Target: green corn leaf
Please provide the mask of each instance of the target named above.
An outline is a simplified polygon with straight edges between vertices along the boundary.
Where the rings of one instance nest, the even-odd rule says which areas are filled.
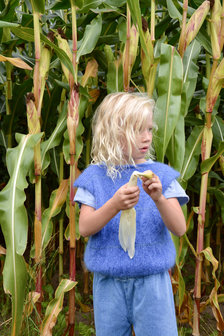
[[[79,7],[77,8],[82,8],[83,6],[83,2],[85,1],[81,0],[71,0],[71,2],[73,5]]]
[[[224,126],[223,119],[218,116],[215,116],[214,121],[212,126],[213,136],[213,141],[214,145],[218,150],[219,143],[223,141],[224,141]]]
[[[77,283],[73,281],[66,279],[62,279],[55,293],[55,297],[48,305],[46,310],[45,317],[42,323],[41,328],[40,336],[51,336],[52,334],[52,330],[56,322],[58,315],[62,309],[63,307],[64,293],[70,291]]]
[[[170,140],[167,148],[166,155],[168,159],[171,166],[178,171],[180,171],[181,170],[184,158],[185,150],[185,128],[184,113],[183,115],[184,109],[181,109],[181,113],[180,115],[174,131]]]
[[[181,272],[180,266],[177,263],[176,265],[178,272],[178,278],[179,276],[178,283],[178,287],[179,301],[178,299],[179,310],[180,310],[184,300],[185,288],[185,282]]]
[[[180,23],[181,21],[182,23],[182,15],[180,11],[183,9],[179,7],[181,6],[179,4],[176,0],[172,1],[168,0],[165,2],[167,3],[167,7],[169,14],[169,16],[173,19],[178,19]]]
[[[32,8],[33,8],[33,12],[40,13],[44,14],[45,10],[45,0],[31,0]]]
[[[185,155],[185,116],[187,115],[188,109],[194,93],[197,81],[198,75],[198,67],[196,64],[200,51],[201,47],[199,43],[195,39],[186,50],[184,54],[183,63],[184,70],[183,81],[183,88],[181,98],[181,109],[180,116],[178,121],[174,132],[172,136],[166,153],[170,163],[172,167],[179,171],[181,171]]]
[[[19,4],[20,0],[11,0],[7,2],[4,3],[8,3],[7,4],[0,14],[0,18],[3,18],[4,22],[5,21],[11,22],[14,21],[15,15],[15,10],[16,8]]]
[[[79,43],[80,47],[78,48],[77,55],[77,62],[79,62],[79,58],[83,55],[90,54],[95,47],[101,32],[102,28],[102,18],[99,14],[95,19],[92,20],[90,24],[86,26],[83,38]]]
[[[121,58],[114,61],[115,62],[110,62],[108,63],[107,82],[107,90],[108,94],[114,92],[118,92],[123,90],[123,69],[122,62]]]
[[[6,244],[7,251],[3,274],[3,283],[5,292],[11,294],[12,298],[12,315],[13,315],[11,336],[18,336],[21,324],[26,285],[27,273],[25,263],[23,258],[23,254],[26,248],[27,240],[27,214],[24,204],[26,197],[24,190],[28,185],[26,178],[29,168],[33,161],[33,148],[40,139],[43,134],[30,135],[15,135],[19,143],[18,146],[7,151],[7,165],[10,177],[9,181],[4,189],[0,193],[0,220]]]
[[[158,97],[155,108],[154,117],[155,122],[158,128],[154,137],[154,142],[157,158],[157,160],[163,162],[168,144],[171,138],[173,132],[175,128],[180,115],[181,103],[182,82],[183,78],[183,68],[182,61],[180,56],[177,52],[174,47],[165,44],[161,44],[161,49],[160,64],[158,76]]]
[[[120,7],[124,5],[127,1],[128,0],[104,0],[104,4],[105,3],[111,6],[116,7]]]
[[[201,163],[201,173],[204,174],[209,172],[212,168],[212,167],[219,158],[224,152],[224,141],[222,141],[219,145],[219,147],[217,153],[213,156],[205,160]]]
[[[89,10],[97,8],[105,1],[103,0],[84,0],[83,6],[80,10],[81,13],[88,13],[89,11]]]
[[[195,39],[187,48],[184,54],[183,61],[184,72],[183,79],[183,83],[184,83],[186,87],[184,101],[184,106],[181,108],[185,108],[184,116],[188,115],[187,114],[190,103],[194,94],[198,76],[198,72],[199,68],[197,64],[197,61],[201,50],[201,46],[199,42]]]
[[[51,195],[50,200],[49,208],[47,209],[43,212],[42,223],[42,249],[44,250],[49,242],[52,234],[53,228],[53,224],[51,220],[54,217],[60,212],[63,205],[66,200],[66,198],[68,191],[68,180],[62,180],[58,189],[53,191]]]
[[[181,172],[180,178],[180,182],[185,189],[187,182],[190,177],[192,177],[195,172],[196,171],[201,151],[201,144],[203,132],[203,127],[201,126],[196,126],[191,133],[187,140],[185,150],[185,158]]]
[[[42,42],[43,42],[54,50],[57,55],[62,63],[67,67],[75,79],[75,75],[73,66],[71,61],[68,56],[64,51],[54,44],[55,43],[50,42],[48,38],[42,34],[40,34],[40,38]],[[19,27],[11,28],[11,30],[15,35],[24,40],[30,42],[34,42],[34,31],[32,28],[24,27],[20,27],[22,26]]]
[[[62,137],[63,134],[66,129],[67,125],[66,123],[67,113],[67,104],[65,103],[63,107],[63,109],[60,115],[56,126],[48,140],[45,141],[41,143],[41,150],[42,154],[41,156],[41,160],[42,174],[46,170],[50,163],[50,152],[49,154],[50,149],[54,148],[60,144]]]
[[[4,21],[0,21],[0,28],[9,27],[7,28],[15,27],[19,27],[19,24],[8,22]]]
[[[201,28],[197,35],[196,34],[196,39],[204,48],[211,56],[212,54],[212,50],[210,37],[208,35],[207,31],[202,26]]]

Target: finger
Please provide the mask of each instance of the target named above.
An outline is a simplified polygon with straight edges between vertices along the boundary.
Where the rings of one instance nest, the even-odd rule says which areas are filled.
[[[124,194],[129,195],[134,194],[132,195],[137,194],[135,195],[139,194],[140,190],[138,186],[134,187],[129,187],[124,190]]]

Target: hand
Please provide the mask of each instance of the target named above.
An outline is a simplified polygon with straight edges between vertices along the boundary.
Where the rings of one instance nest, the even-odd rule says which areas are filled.
[[[131,208],[135,206],[137,203],[139,199],[139,197],[140,191],[138,186],[135,186],[129,187],[127,183],[117,190],[117,191],[114,195],[111,200],[113,204],[113,205],[118,211],[122,210],[126,210]]]
[[[152,198],[154,202],[156,202],[161,198],[162,194],[162,185],[158,176],[154,175],[154,177],[150,179],[148,179],[144,177],[141,178],[143,183],[143,185],[142,185],[145,192]]]

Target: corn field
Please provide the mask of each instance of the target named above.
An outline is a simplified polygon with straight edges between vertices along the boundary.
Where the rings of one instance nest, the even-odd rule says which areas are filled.
[[[75,191],[73,185],[78,175],[90,163],[91,135],[91,120],[95,110],[106,94],[118,91],[134,91],[145,92],[156,101],[154,120],[158,127],[154,134],[154,151],[158,161],[168,163],[180,172],[179,182],[190,197],[189,203],[183,207],[187,225],[187,233],[181,238],[173,237],[177,252],[176,265],[171,274],[179,331],[179,335],[223,335],[224,327],[223,309],[224,305],[224,252],[223,248],[224,220],[224,101],[224,58],[223,54],[224,34],[224,0],[182,0],[0,0],[0,223],[0,336],[95,335],[91,312],[92,308],[91,294],[92,278],[83,264],[83,253],[86,241],[79,233],[78,226],[79,207],[73,202]],[[213,324],[206,322],[206,311],[211,312]],[[80,320],[80,313],[89,315],[89,321]]]

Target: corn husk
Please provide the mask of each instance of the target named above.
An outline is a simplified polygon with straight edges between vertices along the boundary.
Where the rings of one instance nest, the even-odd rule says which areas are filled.
[[[191,43],[198,33],[201,27],[209,12],[210,8],[210,1],[206,0],[195,10],[195,11],[189,20],[186,26],[185,33],[181,34],[181,38],[179,42],[179,51],[181,55],[183,55],[188,45]]]
[[[221,46],[222,32],[221,30],[222,26],[221,21],[222,11],[222,7],[220,1],[221,0],[215,0],[214,5],[212,8],[211,13],[211,25],[210,23],[211,39],[212,49],[213,59],[217,60],[220,58],[221,54]]]
[[[119,226],[119,241],[121,246],[125,252],[128,252],[128,254],[131,259],[134,257],[135,251],[136,228],[136,212],[134,208],[129,209],[121,211],[120,221]],[[129,181],[128,186],[136,186],[137,184],[137,178],[142,176],[148,178],[148,179],[153,178],[154,174],[151,170],[147,170],[142,173],[135,171],[133,172]]]

